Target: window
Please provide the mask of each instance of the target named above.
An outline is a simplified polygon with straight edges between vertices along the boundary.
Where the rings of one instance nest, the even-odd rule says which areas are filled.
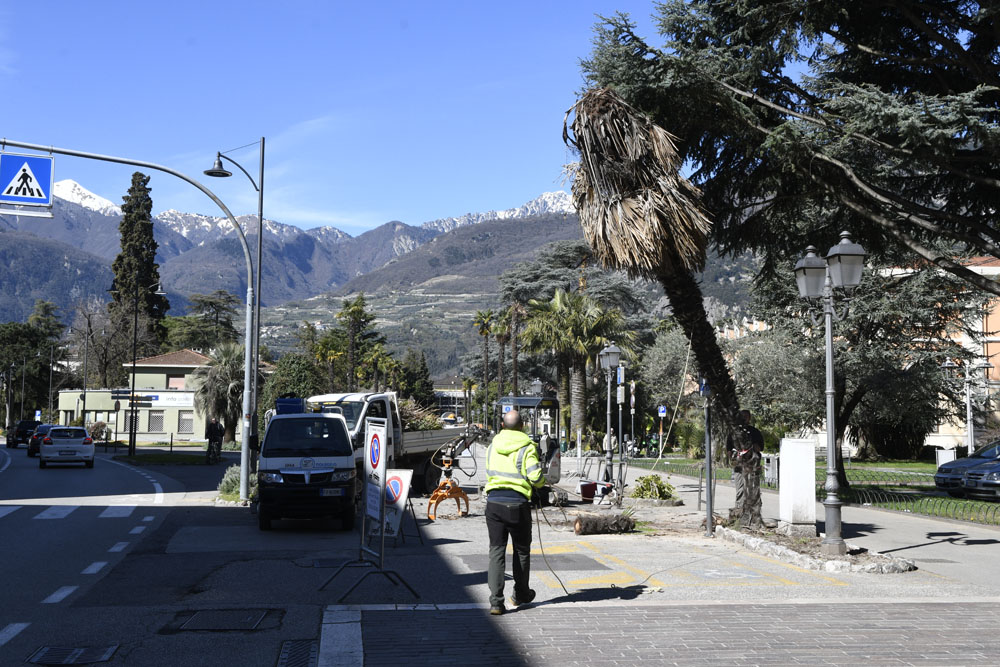
[[[194,418],[193,411],[189,410],[180,410],[178,414],[178,433],[183,433],[188,434],[194,432]]]
[[[124,416],[124,430],[130,432],[134,429],[137,433],[139,430],[139,426],[138,411],[125,411]]]
[[[185,390],[185,375],[167,375],[167,389],[172,389]]]
[[[148,425],[147,432],[164,432],[164,410],[150,410],[148,414]]]

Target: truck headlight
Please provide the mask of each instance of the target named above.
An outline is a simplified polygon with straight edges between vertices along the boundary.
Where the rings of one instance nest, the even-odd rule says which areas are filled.
[[[343,482],[348,481],[356,477],[356,470],[353,468],[348,470],[337,471],[331,474],[331,481],[338,482]]]
[[[261,473],[261,482],[267,484],[278,484],[283,483],[283,476],[279,473],[269,472]]]

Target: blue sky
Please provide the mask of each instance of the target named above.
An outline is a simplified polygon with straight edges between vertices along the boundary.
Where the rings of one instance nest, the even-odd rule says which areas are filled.
[[[487,2],[206,1],[174,0],[167,2],[49,0],[34,4],[16,0],[0,0],[0,89],[4,90],[0,136],[13,140],[131,158],[166,165],[204,182],[238,215],[256,213],[256,194],[242,173],[226,180],[202,176],[216,154],[266,138],[264,216],[306,228],[331,224],[353,235],[394,219],[414,225],[437,218],[518,206],[546,191],[566,189],[561,167],[572,158],[560,139],[563,116],[583,84],[578,61],[589,55],[596,16],[628,11],[646,36],[652,35],[653,0],[559,0]],[[57,155],[55,180],[71,179],[117,204],[126,191],[134,168]],[[155,213],[169,208],[218,216],[216,205],[187,183],[157,171],[151,181]],[[256,144],[229,154],[257,177],[258,156]]]

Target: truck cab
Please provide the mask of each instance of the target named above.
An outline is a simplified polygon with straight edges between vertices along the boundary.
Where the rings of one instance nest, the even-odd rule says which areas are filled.
[[[358,490],[358,480],[353,447],[345,418],[338,413],[288,412],[287,408],[270,417],[261,445],[258,466],[258,521],[260,530],[270,530],[272,520],[282,518],[339,518],[343,529],[353,530]]]

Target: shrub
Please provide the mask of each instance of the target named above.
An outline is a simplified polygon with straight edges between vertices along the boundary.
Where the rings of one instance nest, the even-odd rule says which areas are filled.
[[[240,488],[240,464],[235,464],[227,468],[218,486],[218,493],[223,496],[238,496]],[[251,475],[249,479],[248,495],[252,497],[256,494],[256,476]]]
[[[91,424],[89,432],[94,441],[107,439],[109,430],[107,424],[104,422],[96,422]]]
[[[638,478],[632,491],[629,497],[638,498],[668,500],[676,497],[676,493],[674,487],[662,479],[659,475],[654,474]]]

